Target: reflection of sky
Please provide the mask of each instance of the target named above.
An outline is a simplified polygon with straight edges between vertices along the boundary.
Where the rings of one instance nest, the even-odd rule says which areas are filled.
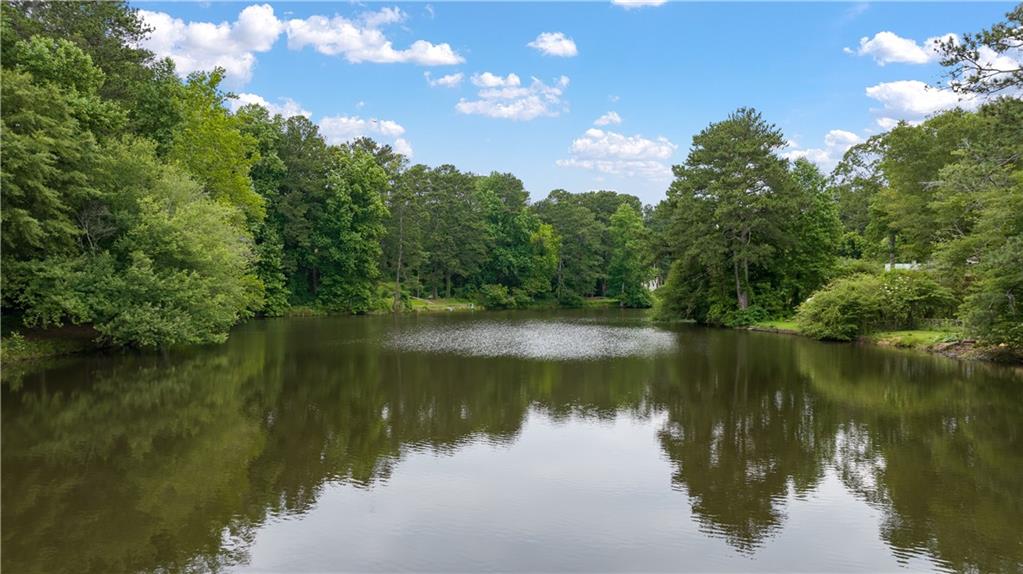
[[[314,509],[304,516],[270,521],[258,531],[250,551],[251,563],[237,568],[241,572],[406,570],[457,571],[751,571],[929,571],[936,566],[918,557],[899,562],[877,534],[882,514],[849,494],[830,469],[816,489],[801,500],[790,494],[781,506],[786,512],[782,529],[750,555],[736,551],[719,536],[702,528],[690,509],[688,497],[671,487],[672,467],[655,436],[666,420],[663,415],[640,419],[621,414],[613,421],[573,418],[560,423],[532,410],[516,442],[502,446],[480,439],[450,455],[410,451],[387,482],[366,490],[338,484],[326,486]]]
[[[594,324],[547,321],[532,321],[517,323],[490,321],[478,321],[470,323],[434,325],[396,333],[389,342],[391,346],[403,351],[445,352],[471,356],[507,356],[535,359],[591,359],[655,354],[673,350],[675,341],[671,333],[648,327],[622,327]]]

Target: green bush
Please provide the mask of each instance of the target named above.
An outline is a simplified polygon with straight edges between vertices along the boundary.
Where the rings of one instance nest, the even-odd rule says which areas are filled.
[[[924,272],[896,271],[879,275],[861,274],[835,280],[826,287],[815,293],[800,306],[796,318],[800,331],[817,339],[851,340],[870,331],[880,329],[913,329],[922,319],[947,317],[952,307],[952,296]]]
[[[583,297],[572,291],[566,289],[557,300],[560,306],[568,308],[578,308],[583,306],[585,301]]]
[[[879,274],[883,272],[884,268],[881,264],[871,261],[862,259],[840,258],[836,263],[836,265],[831,275],[831,279],[835,279],[862,274]]]
[[[506,286],[498,284],[487,284],[480,287],[475,296],[477,302],[486,308],[493,309],[504,309],[514,307],[516,302]]]
[[[519,307],[519,308],[528,306],[533,302],[533,298],[527,290],[519,288],[513,288],[511,291],[511,297],[514,307]]]

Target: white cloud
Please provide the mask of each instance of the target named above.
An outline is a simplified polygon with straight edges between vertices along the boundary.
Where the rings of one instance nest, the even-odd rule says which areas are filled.
[[[464,75],[461,73],[448,74],[435,79],[432,78],[431,73],[429,71],[424,72],[424,76],[431,87],[442,87],[453,88],[459,86],[464,79]]]
[[[139,14],[145,24],[153,29],[150,34],[140,45],[153,52],[160,58],[168,57],[174,61],[178,73],[184,76],[194,71],[211,70],[217,66],[225,68],[227,83],[241,86],[250,80],[256,60],[255,53],[269,51],[284,28],[282,22],[276,18],[272,7],[267,4],[248,6],[241,11],[234,23],[186,22],[162,12],[139,10]]]
[[[573,40],[561,32],[552,33],[545,32],[538,35],[535,40],[526,45],[538,50],[547,55],[563,57],[573,57],[577,55],[578,51],[576,45]]]
[[[400,137],[395,139],[392,145],[394,151],[405,156],[409,158],[413,157],[414,153],[412,148],[408,141]]]
[[[290,98],[280,98],[280,104],[275,104],[256,94],[248,93],[238,93],[236,97],[228,102],[230,109],[234,112],[245,105],[256,104],[265,108],[273,115],[281,115],[286,118],[294,116],[303,116],[307,118],[311,117],[311,112],[305,109],[297,102]]]
[[[785,158],[793,161],[800,158],[804,158],[816,164],[825,171],[831,171],[849,148],[864,141],[859,135],[845,130],[833,129],[826,134],[824,140],[824,148],[800,148],[796,142],[791,140],[787,142],[788,149],[779,154]]]
[[[599,126],[615,125],[620,124],[622,120],[618,113],[613,111],[609,111],[598,118],[594,121],[594,125]]]
[[[612,0],[612,4],[629,9],[652,6],[659,6],[664,4],[668,0]]]
[[[393,120],[380,120],[375,118],[365,119],[358,116],[351,116],[339,115],[325,117],[320,120],[319,124],[321,133],[329,144],[341,144],[365,136],[390,144],[398,152],[410,157],[412,156],[412,149],[408,141],[403,138],[405,128]]]
[[[881,66],[890,63],[924,64],[936,61],[939,57],[938,50],[938,43],[949,39],[956,40],[957,36],[953,34],[947,34],[926,39],[922,45],[911,39],[901,37],[891,31],[882,31],[875,34],[872,38],[864,37],[860,39],[859,46],[855,53],[861,56],[869,55]],[[854,53],[850,48],[844,48],[845,53]]]
[[[394,63],[403,62],[425,65],[445,65],[462,63],[464,59],[447,43],[435,44],[419,39],[404,49],[396,49],[379,28],[404,21],[406,15],[398,8],[384,8],[350,19],[337,15],[331,18],[315,15],[305,19],[278,20],[270,4],[253,4],[242,9],[235,22],[187,22],[163,12],[138,10],[143,22],[152,29],[150,35],[139,44],[161,58],[168,57],[174,61],[178,73],[184,76],[195,71],[224,67],[227,85],[240,86],[250,81],[256,61],[256,53],[269,51],[282,33],[286,32],[290,49],[299,49],[311,45],[322,54],[343,56],[350,62]]]
[[[903,80],[878,84],[866,88],[866,95],[882,104],[882,119],[877,121],[881,127],[892,125],[892,121],[903,120],[918,120],[934,113],[958,107],[966,109],[974,109],[981,103],[981,99],[972,95],[960,95],[949,89],[933,87],[921,81],[913,80]]]
[[[500,87],[511,87],[518,86],[522,83],[520,79],[516,74],[511,73],[504,77],[487,72],[483,72],[485,73],[473,75],[471,79],[472,83],[479,87],[491,88]]]
[[[639,135],[629,136],[614,132],[593,128],[589,128],[582,137],[574,140],[570,146],[571,158],[557,160],[556,165],[563,167],[572,167],[593,170],[601,173],[648,177],[652,179],[661,179],[670,177],[671,173],[667,160],[671,158],[678,146],[664,137],[649,139]]]
[[[406,15],[398,8],[384,8],[378,11],[366,13],[354,20],[338,15],[329,18],[317,15],[304,19],[292,19],[286,23],[289,49],[301,49],[309,45],[322,54],[342,56],[351,63],[412,63],[422,65],[450,65],[465,62],[448,43],[436,44],[423,40],[417,40],[405,49],[395,49],[391,41],[385,36],[379,27],[403,21]]]
[[[471,78],[472,83],[481,88],[478,93],[479,99],[475,100],[462,99],[454,106],[458,112],[465,114],[483,115],[488,117],[526,121],[542,116],[556,116],[565,108],[562,99],[565,90],[569,84],[569,78],[563,75],[551,86],[534,77],[528,87],[522,86],[520,78],[514,74],[503,77],[486,72],[475,75]]]

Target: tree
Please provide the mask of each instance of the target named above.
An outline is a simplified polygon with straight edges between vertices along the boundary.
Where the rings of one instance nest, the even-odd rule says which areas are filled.
[[[642,205],[637,197],[608,190],[596,190],[573,195],[575,199],[581,205],[590,210],[601,227],[601,243],[598,252],[601,260],[597,280],[597,291],[602,295],[606,295],[609,289],[607,270],[610,263],[611,249],[611,238],[609,232],[610,218],[623,203],[627,203],[638,212],[642,212]]]
[[[762,296],[760,310],[780,307],[776,286],[776,254],[792,240],[791,230],[785,226],[792,218],[794,207],[794,187],[785,161],[776,154],[785,144],[781,132],[766,122],[756,110],[744,108],[733,113],[724,121],[712,124],[694,137],[691,151],[684,164],[674,168],[676,178],[669,189],[669,199],[674,205],[675,219],[672,231],[677,259],[673,276],[679,281],[684,269],[695,273],[685,286],[674,285],[668,296],[689,299],[681,292],[688,291],[700,301],[668,302],[668,309],[687,308],[700,321],[731,322],[748,310],[758,294]],[[733,299],[728,301],[725,286],[730,283]]]
[[[956,153],[957,161],[941,168],[931,208],[936,215],[937,236],[942,240],[936,247],[936,266],[945,283],[953,287],[963,299],[959,312],[969,333],[989,344],[1023,345],[1023,247],[1023,121],[1023,101],[1003,98],[984,106],[977,112],[974,136],[964,142]]]
[[[560,301],[567,302],[577,301],[580,297],[592,295],[596,287],[598,278],[602,272],[602,262],[600,254],[604,229],[597,221],[592,211],[578,202],[578,196],[561,189],[553,191],[543,200],[534,204],[533,210],[541,220],[550,225],[561,240],[554,282],[555,294]]]
[[[319,133],[317,126],[304,116],[296,116],[286,119],[277,146],[277,154],[284,164],[288,176],[279,182],[276,200],[271,201],[268,217],[276,222],[283,242],[284,252],[282,267],[287,278],[292,303],[310,303],[315,298],[319,280],[314,253],[314,220],[326,203],[327,175],[331,160],[328,146]]]
[[[902,123],[884,135],[884,154],[878,165],[887,183],[873,199],[872,208],[876,211],[875,215],[899,240],[898,255],[909,260],[924,261],[930,257],[936,238],[937,223],[931,204],[941,168],[955,160],[955,151],[963,140],[970,136],[974,115],[958,110],[953,110],[936,116],[917,126]],[[890,250],[889,261],[896,251]]]
[[[108,79],[102,88],[101,95],[105,98],[128,104],[135,101],[135,90],[152,80],[152,69],[148,66],[152,63],[153,53],[138,47],[151,30],[146,26],[136,10],[123,1],[99,2],[76,1],[70,2],[47,2],[14,1],[3,3],[4,29],[3,49],[4,66],[17,57],[7,50],[11,43],[37,36],[66,40],[76,46],[91,58]]]
[[[643,221],[639,213],[627,203],[623,203],[611,217],[609,231],[611,238],[611,259],[608,271],[611,294],[618,298],[620,305],[624,307],[649,307],[651,301],[645,284],[648,277],[648,267],[645,260],[645,250],[647,245]]]
[[[360,313],[373,309],[376,297],[376,281],[379,276],[380,242],[386,230],[384,223],[387,213],[382,194],[387,184],[387,175],[371,155],[361,150],[335,149],[333,155],[333,165],[327,177],[328,195],[324,211],[317,219],[317,227],[313,244],[316,262],[322,277],[322,288],[317,291],[317,301],[325,308]]]
[[[454,285],[466,282],[478,273],[487,259],[487,253],[490,242],[485,216],[485,210],[476,186],[475,176],[461,172],[452,165],[443,165],[431,170],[429,185],[423,199],[424,208],[430,215],[425,236],[426,240],[425,247],[428,257],[423,271],[434,295],[441,291],[449,298]]]
[[[182,121],[175,129],[169,159],[183,166],[200,181],[211,197],[237,207],[249,222],[258,222],[265,216],[264,200],[254,191],[249,175],[252,165],[259,159],[255,139],[241,131],[240,122],[225,109],[225,96],[219,88],[225,72],[218,68],[209,73],[197,72],[190,75],[179,103]]]
[[[839,216],[844,230],[839,252],[846,257],[858,259],[867,254],[866,240],[875,229],[871,226],[872,220],[871,207],[873,200],[886,184],[879,165],[883,152],[883,136],[875,136],[862,143],[853,146],[847,150],[831,174],[829,185],[835,197]],[[887,233],[881,233],[887,238]]]
[[[280,188],[287,177],[287,167],[278,155],[277,150],[282,136],[284,119],[279,116],[271,117],[265,108],[254,104],[241,107],[236,114],[240,130],[257,141],[259,158],[250,168],[250,177],[254,189],[267,206],[269,216],[255,225],[254,237],[256,242],[255,252],[257,256],[256,273],[264,287],[264,306],[261,313],[270,316],[282,315],[289,303],[288,281],[284,269],[284,244],[281,232],[281,220],[272,209],[280,200]]]
[[[997,23],[989,29],[973,34],[964,34],[961,39],[953,36],[940,41],[937,47],[942,56],[941,64],[949,68],[952,88],[961,93],[993,94],[1023,87],[1023,63],[1019,57],[1023,48],[1023,3],[1006,14],[1006,21]]]
[[[429,181],[429,167],[418,164],[401,173],[395,186],[391,188],[386,200],[389,215],[383,248],[384,258],[383,266],[395,279],[392,309],[396,311],[402,307],[403,277],[407,285],[409,278],[415,278],[427,256],[424,245],[424,231],[429,215],[424,208],[423,201]]]
[[[776,264],[785,268],[781,272],[783,290],[788,292],[787,306],[796,307],[813,292],[826,284],[832,275],[842,233],[842,226],[838,216],[837,205],[825,178],[816,166],[803,157],[794,162],[791,170],[794,188],[795,219],[788,224],[792,238]]]
[[[231,223],[239,217],[234,207],[209,199],[198,184],[176,167],[159,164],[152,143],[137,140],[114,146],[103,156],[91,181],[107,210],[103,219],[106,231],[91,238],[89,246],[76,253],[55,253],[24,261],[5,262],[5,297],[24,311],[26,324],[59,325],[66,321],[91,324],[103,337],[114,344],[147,347],[223,341],[229,328],[240,319],[249,316],[261,303],[261,286],[251,271],[251,240]]]

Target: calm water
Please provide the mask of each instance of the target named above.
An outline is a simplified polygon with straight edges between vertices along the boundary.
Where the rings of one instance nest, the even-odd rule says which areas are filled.
[[[254,321],[237,330],[225,346],[167,354],[67,359],[35,373],[6,368],[2,390],[2,570],[9,573],[437,571],[952,571],[1019,572],[1023,568],[1023,377],[1016,371],[882,349],[824,344],[793,337],[684,327],[654,328],[638,313],[611,311],[549,314],[499,313],[415,317],[323,318]]]

